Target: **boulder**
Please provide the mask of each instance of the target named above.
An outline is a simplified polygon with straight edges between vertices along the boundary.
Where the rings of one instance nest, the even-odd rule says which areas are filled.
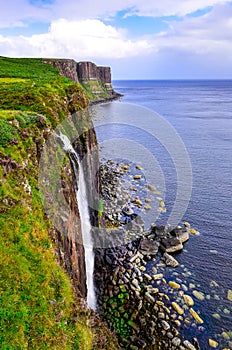
[[[179,251],[183,249],[183,246],[181,240],[177,238],[165,238],[167,239],[162,239],[161,242],[160,248],[164,251],[168,253],[174,253]]]
[[[144,255],[156,255],[158,252],[159,247],[159,243],[145,238],[142,238],[140,242],[140,246],[139,248],[140,252]]]
[[[178,238],[182,243],[186,242],[189,238],[189,234],[186,228],[178,227],[174,228],[170,233],[170,234],[173,238],[174,237]]]
[[[178,266],[179,264],[177,260],[166,252],[164,254],[165,263],[166,265],[174,268]]]

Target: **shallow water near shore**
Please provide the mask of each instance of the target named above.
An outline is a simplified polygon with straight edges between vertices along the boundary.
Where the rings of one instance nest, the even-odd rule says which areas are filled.
[[[190,295],[194,289],[201,291],[204,295],[204,300],[195,299],[196,310],[199,310],[204,322],[204,330],[200,332],[187,327],[182,331],[189,337],[197,336],[202,349],[209,349],[208,338],[218,340],[218,349],[231,348],[232,335],[229,340],[217,335],[232,331],[232,302],[227,299],[228,290],[232,289],[232,257],[231,253],[232,249],[232,174],[232,81],[114,81],[114,89],[124,95],[122,102],[132,103],[147,107],[163,116],[176,130],[182,139],[190,157],[192,166],[193,181],[191,198],[182,221],[188,221],[202,234],[193,237],[184,245],[184,251],[176,256],[181,266],[173,270],[167,269],[167,280],[173,278],[178,279],[187,285]],[[97,128],[97,135],[100,145],[107,138],[120,137],[126,139],[129,133],[134,140],[142,142],[155,156],[164,174],[166,187],[165,200],[167,212],[159,217],[158,224],[165,223],[175,200],[176,186],[176,173],[173,163],[165,149],[153,139],[145,138],[140,132],[136,133],[136,129],[130,130],[124,125],[110,125],[105,129]],[[112,102],[102,106],[105,111],[106,120],[113,117],[113,105],[121,102]],[[147,226],[153,219],[149,218],[146,222]],[[154,176],[154,185],[159,187]],[[123,156],[123,139],[121,151]]]

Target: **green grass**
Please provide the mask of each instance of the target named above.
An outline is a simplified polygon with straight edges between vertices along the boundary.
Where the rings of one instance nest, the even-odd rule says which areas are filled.
[[[38,158],[35,140],[39,140],[38,145],[42,147],[44,140],[44,133],[47,129],[51,129],[64,119],[70,112],[84,108],[89,103],[81,86],[61,76],[52,66],[45,64],[39,59],[13,59],[0,57],[0,216],[0,349],[4,350],[33,349],[79,349],[87,350],[99,348],[100,337],[108,339],[109,348],[116,349],[115,343],[107,329],[101,326],[95,328],[91,326],[91,315],[82,309],[78,303],[70,281],[64,270],[56,263],[55,248],[50,238],[51,224],[45,217],[38,188]],[[25,185],[30,186],[31,193],[26,192]]]

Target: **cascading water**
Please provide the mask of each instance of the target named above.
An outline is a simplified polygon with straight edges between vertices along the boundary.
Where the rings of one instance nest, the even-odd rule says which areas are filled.
[[[59,137],[63,144],[63,150],[67,153],[72,164],[73,169],[75,173],[76,179],[79,178],[78,185],[78,189],[76,194],[80,216],[81,222],[82,235],[83,243],[85,254],[86,278],[87,290],[87,302],[89,307],[96,310],[96,299],[94,287],[94,259],[93,242],[91,232],[91,227],[87,196],[85,180],[84,175],[83,168],[78,155],[74,149],[70,141],[66,135],[60,133]],[[78,162],[79,170],[79,177],[78,172],[76,165]]]

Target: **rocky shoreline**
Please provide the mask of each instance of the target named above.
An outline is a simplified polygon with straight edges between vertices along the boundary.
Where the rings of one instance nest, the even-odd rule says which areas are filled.
[[[149,210],[144,207],[149,203],[147,199],[134,198],[134,189],[125,185],[124,180],[124,174],[129,172],[130,164],[125,165],[108,161],[102,165],[101,172],[105,219],[109,229],[106,234],[111,244],[105,249],[96,249],[96,266],[102,266],[101,270],[95,271],[95,281],[98,293],[98,300],[99,312],[102,318],[117,335],[121,349],[160,349],[200,350],[200,346],[197,337],[192,336],[184,337],[183,329],[192,328],[199,333],[204,332],[204,315],[200,314],[196,306],[196,302],[204,299],[202,293],[192,284],[182,280],[178,277],[174,278],[166,271],[175,270],[179,265],[178,258],[174,254],[181,251],[185,242],[189,239],[190,235],[199,233],[186,222],[181,226],[173,227],[157,226],[153,223],[149,230],[145,230],[142,218],[136,212],[136,208]],[[218,348],[218,343],[213,339],[208,339],[207,348]],[[160,200],[158,210],[165,208],[164,202]],[[159,192],[152,185],[148,185],[151,191]],[[133,175],[134,180],[141,180],[140,176]]]

